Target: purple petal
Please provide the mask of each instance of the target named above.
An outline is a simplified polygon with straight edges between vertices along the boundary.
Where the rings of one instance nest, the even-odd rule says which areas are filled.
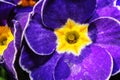
[[[120,35],[119,36],[120,32],[120,24],[117,20],[115,21],[114,17],[113,19],[105,18],[101,18],[94,21],[94,22],[90,24],[89,29],[91,29],[89,33],[92,33],[89,35],[97,36],[93,39],[96,39],[94,42],[98,45],[106,49],[112,56],[114,61],[112,62],[114,62],[113,73],[114,74],[118,72],[120,68],[120,60],[119,56],[120,56],[119,48],[120,40],[119,41]],[[96,32],[96,34],[93,33]],[[95,29],[96,27],[96,31]]]
[[[117,1],[116,4],[117,5],[119,5],[120,7],[120,0],[115,0]]]
[[[7,21],[4,19],[0,19],[0,26],[5,26]]]
[[[16,4],[21,0],[4,0],[15,4]]]
[[[61,58],[58,62],[55,68],[55,70],[54,74],[55,80],[61,80],[65,79],[69,76],[71,72],[69,66],[68,67],[67,63],[64,62],[63,58]]]
[[[23,30],[24,29],[27,22],[29,16],[29,12],[24,12],[16,14],[15,19],[19,22],[22,29]]]
[[[43,5],[42,5],[43,9],[41,9],[43,14],[42,15],[43,22],[47,27],[52,28],[58,28],[65,24],[68,18],[75,20],[77,22],[82,23],[86,22],[87,19],[90,18],[90,17],[92,14],[96,6],[96,0],[58,0],[60,1],[56,0],[44,0]],[[41,4],[37,4],[40,5],[41,5]]]
[[[33,71],[35,69],[39,68],[39,66],[41,66],[47,62],[51,57],[53,55],[44,56],[38,55],[33,53],[35,52],[31,51],[31,49],[30,49],[26,46],[22,48],[22,50],[20,58],[20,63],[22,67],[28,71]]]
[[[113,5],[114,0],[97,0],[97,8],[101,8],[105,7],[109,5]]]
[[[52,30],[47,29],[43,28],[41,27],[43,27],[41,23],[38,21],[36,20],[40,18],[35,18],[37,17],[35,16],[40,17],[36,15],[31,17],[34,18],[29,22],[29,26],[28,24],[26,31],[25,32],[25,38],[29,46],[36,54],[43,55],[48,55],[52,53],[55,49],[56,47],[56,42],[55,44],[56,40],[56,37]]]
[[[20,49],[21,43],[22,32],[22,28],[19,22],[15,21],[14,24],[15,33],[14,31],[15,34],[14,37],[15,35],[15,45],[17,49]]]
[[[12,41],[8,46],[8,47],[4,52],[4,56],[3,54],[4,61],[9,71],[10,70],[14,75],[16,75],[13,64],[14,62],[15,53],[14,42]],[[15,77],[17,76],[13,76]]]
[[[95,38],[95,43],[99,44],[100,46],[101,44],[108,45],[119,45],[120,43],[119,39],[120,37],[119,33],[120,35],[120,26],[119,21],[115,20],[117,19],[112,18],[108,17],[110,18],[106,17],[102,17],[104,18],[99,18],[94,21],[91,23],[90,22],[89,29],[89,34],[90,36],[94,36],[95,37],[94,40]],[[96,33],[97,34],[94,33],[95,31]]]
[[[42,66],[41,66],[37,69],[33,71],[31,75],[33,79],[34,80],[40,80],[38,79],[45,80],[53,80],[54,79],[53,75],[55,67],[57,63],[60,58],[60,56],[58,54],[54,53],[53,57],[45,64]]]
[[[113,65],[113,61],[111,55],[106,52],[103,48],[93,45],[91,46],[90,47],[91,52],[88,52],[86,51],[89,55],[84,58],[81,63],[76,64],[72,63],[68,63],[69,67],[70,65],[71,72],[70,76],[65,80],[100,80],[98,79],[102,80],[106,80],[109,79],[112,72]]]
[[[36,3],[38,4],[34,6],[36,7],[33,8],[34,13],[37,13],[41,15],[42,9],[41,11],[44,0],[40,0]]]
[[[96,10],[98,15],[101,17],[107,16],[116,18],[117,19],[120,21],[120,11],[115,7],[111,6],[107,6],[103,8],[101,8]]]
[[[11,17],[9,16],[11,11],[15,6],[15,5],[9,2],[4,1],[0,1],[0,19],[8,19],[6,18]]]
[[[112,55],[113,59],[114,67],[113,65],[113,70],[112,74],[114,75],[118,73],[119,71],[120,73],[120,47],[118,46],[106,46],[105,49]]]
[[[22,51],[21,60],[20,58],[20,63],[22,67],[23,68],[28,70],[26,71],[30,71],[31,72],[31,76],[33,80],[40,80],[38,79],[45,80],[49,80],[47,79],[52,80],[53,79],[53,75],[54,69],[57,63],[60,58],[60,56],[55,52],[54,54],[47,56],[42,56],[35,54],[27,48],[25,46]]]
[[[14,13],[19,14],[19,13],[30,12],[32,11],[33,7],[30,6],[26,7],[21,7],[19,6],[15,8]]]

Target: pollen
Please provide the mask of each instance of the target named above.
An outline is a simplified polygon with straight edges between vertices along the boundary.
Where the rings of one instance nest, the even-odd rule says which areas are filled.
[[[11,41],[13,41],[14,38],[9,27],[5,26],[0,26],[0,55],[3,55],[4,52],[8,46]]]
[[[56,40],[57,46],[57,52],[61,54],[62,53],[66,53],[70,54],[70,53],[75,55],[78,56],[81,54],[81,50],[87,46],[88,45],[92,43],[92,42],[88,35],[88,24],[80,24],[70,19],[68,19],[65,25],[64,25],[60,28],[55,29],[55,30],[54,32],[57,38],[57,42]]]

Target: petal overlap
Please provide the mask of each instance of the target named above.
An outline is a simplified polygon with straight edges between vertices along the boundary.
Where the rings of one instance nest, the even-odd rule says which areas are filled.
[[[19,22],[15,21],[14,20],[14,25],[15,33],[14,31],[15,35],[14,33],[15,39],[15,46],[18,50],[20,48],[21,44],[22,31],[22,28]]]
[[[20,63],[23,69],[27,70],[27,71],[31,72],[30,76],[34,79],[32,80],[40,80],[38,79],[45,80],[52,80],[53,79],[53,75],[54,69],[57,63],[61,56],[59,55],[55,52],[53,52],[55,53],[50,55],[44,56],[42,56],[35,54],[31,51],[25,47],[23,47],[22,53],[20,61]],[[28,62],[27,64],[25,63]]]
[[[88,56],[83,59],[81,63],[76,64],[72,64],[71,68],[70,66],[71,70],[71,72],[70,76],[65,80],[72,80],[70,79],[77,80],[82,80],[80,79],[85,80],[99,80],[99,79],[103,80],[107,80],[110,76],[112,72],[113,65],[113,61],[111,56],[108,52],[104,51],[106,50],[100,47],[95,45],[91,45],[90,48],[91,52],[87,52],[87,54],[89,54]],[[82,54],[84,54],[83,52]]]
[[[55,68],[54,75],[55,80],[58,80],[65,79],[70,75],[71,71],[67,63],[65,61],[64,63],[64,58],[62,57],[58,62]],[[62,74],[61,75],[61,73],[62,73]]]
[[[113,62],[114,64],[112,74],[114,75],[120,72],[120,51],[119,53],[120,47],[118,46],[106,46],[105,48],[109,53],[110,51],[110,55],[111,54],[113,58]]]
[[[111,18],[112,19],[108,18],[100,18],[98,19],[97,20],[90,24],[90,28],[93,28],[94,26],[94,29],[91,29],[90,32],[94,31],[93,32],[97,31],[95,32],[98,34],[93,34],[95,33],[91,34],[94,35],[95,42],[94,43],[104,48],[112,55],[114,64],[113,70],[113,74],[114,74],[119,71],[120,68],[119,63],[120,57],[119,59],[120,52],[118,51],[120,47],[119,45],[120,43],[119,39],[120,37],[119,33],[120,35],[120,26],[119,21],[115,20],[117,19]]]

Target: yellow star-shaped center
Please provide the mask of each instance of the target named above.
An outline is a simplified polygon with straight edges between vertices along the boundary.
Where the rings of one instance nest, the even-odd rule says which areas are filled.
[[[0,26],[0,55],[3,55],[4,51],[5,51],[9,44],[14,38],[9,27],[5,26]]]
[[[68,19],[65,25],[60,28],[55,29],[55,30],[54,32],[57,37],[57,49],[56,49],[58,53],[66,53],[64,52],[69,53],[71,53],[77,56],[79,56],[81,52],[82,49],[86,46],[92,43],[92,42],[88,35],[88,24],[81,24],[77,23],[74,21],[70,19]]]

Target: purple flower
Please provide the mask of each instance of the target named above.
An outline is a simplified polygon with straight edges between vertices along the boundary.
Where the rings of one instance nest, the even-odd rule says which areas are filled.
[[[25,29],[24,37],[26,42],[23,42],[23,46],[21,52],[20,64],[22,68],[30,74],[31,79],[36,80],[59,80],[63,79],[68,80],[108,80],[112,74],[115,74],[119,72],[120,68],[120,54],[119,49],[120,49],[119,45],[120,43],[119,38],[120,38],[119,34],[120,30],[120,23],[117,19],[110,17],[100,17],[96,19],[92,20],[91,19],[92,15],[93,17],[96,10],[96,0],[68,0],[51,0],[53,1],[47,0],[43,0],[38,2],[30,16],[29,19],[28,23]]]
[[[10,80],[15,80],[17,79],[17,75],[14,67],[14,62],[16,58],[17,49],[19,48],[21,37],[22,31],[25,25],[19,26],[20,27],[16,26],[18,27],[15,26],[21,23],[22,21],[22,24],[27,21],[27,18],[25,20],[24,17],[27,17],[29,13],[31,10],[32,12],[33,4],[32,6],[28,4],[29,5],[23,6],[28,3],[22,3],[22,1],[20,1],[20,4],[18,0],[9,0],[3,1],[4,0],[0,1],[0,61],[1,59],[0,64],[2,64],[2,66],[3,66],[11,73],[7,73],[13,76],[11,77],[15,78]],[[26,0],[23,2],[28,2],[30,1],[26,1]],[[18,30],[19,28],[19,32]]]
[[[12,33],[9,27],[5,26],[0,26],[0,61],[1,59],[0,64],[4,64],[2,65],[5,66],[10,73],[11,71],[11,75],[15,75],[15,72],[13,66],[13,62],[15,54],[14,55],[15,51],[14,44],[13,40],[14,38]],[[16,76],[11,76],[15,79]]]
[[[13,65],[14,58],[15,54],[13,53],[15,53],[14,42],[13,32],[12,28],[8,27],[7,21],[9,20],[9,15],[14,7],[15,7],[15,5],[11,3],[3,1],[0,1],[0,60],[3,62],[0,62],[0,65],[1,63],[3,67],[4,66],[10,73],[9,77],[10,75],[13,79],[14,80],[16,79],[16,75]]]

